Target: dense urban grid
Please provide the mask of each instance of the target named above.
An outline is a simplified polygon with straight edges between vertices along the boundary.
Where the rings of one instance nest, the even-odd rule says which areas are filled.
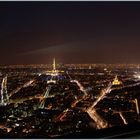
[[[116,126],[127,125],[127,124],[140,121],[139,111],[140,89],[140,65],[129,64],[61,64],[57,64],[53,58],[53,65],[30,65],[0,66],[0,81],[1,85],[0,100],[0,138],[32,138],[36,137],[45,138],[53,138],[61,136],[62,137],[70,134],[83,132],[89,129],[95,129],[95,130],[108,128]]]

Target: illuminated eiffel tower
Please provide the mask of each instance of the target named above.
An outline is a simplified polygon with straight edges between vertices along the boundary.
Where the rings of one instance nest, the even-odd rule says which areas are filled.
[[[60,73],[65,72],[61,70],[57,70],[56,67],[56,61],[54,57],[53,61],[52,67],[53,65],[53,67],[51,71],[47,71],[47,75],[50,75],[51,76],[50,80],[47,81],[47,83],[57,83],[55,82],[59,79],[58,75],[59,77]]]
[[[53,72],[56,72],[56,68],[55,57],[53,60]]]
[[[55,58],[53,58],[53,62],[52,66],[53,66],[52,70],[47,71],[46,75],[47,74],[48,75],[52,75],[53,76],[58,75],[59,72],[65,72],[61,70],[57,70],[56,67],[56,62]]]
[[[54,57],[53,61],[53,65],[52,63],[53,68],[51,72],[52,77],[53,76],[57,76],[59,71],[56,69],[56,62]]]

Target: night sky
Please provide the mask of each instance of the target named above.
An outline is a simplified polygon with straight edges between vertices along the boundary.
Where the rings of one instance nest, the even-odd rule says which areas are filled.
[[[67,63],[140,63],[140,2],[96,2],[91,2],[0,2],[0,65],[19,64],[42,64],[50,63],[55,56],[58,62]]]

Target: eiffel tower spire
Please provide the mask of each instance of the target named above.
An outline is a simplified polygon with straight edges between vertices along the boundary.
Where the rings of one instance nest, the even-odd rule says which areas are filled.
[[[55,58],[53,60],[53,71],[56,71],[56,67]]]

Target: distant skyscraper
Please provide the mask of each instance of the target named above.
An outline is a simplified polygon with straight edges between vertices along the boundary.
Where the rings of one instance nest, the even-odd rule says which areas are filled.
[[[7,91],[7,76],[5,76],[2,81],[1,88],[1,105],[7,105],[7,104],[9,101],[9,97]]]

